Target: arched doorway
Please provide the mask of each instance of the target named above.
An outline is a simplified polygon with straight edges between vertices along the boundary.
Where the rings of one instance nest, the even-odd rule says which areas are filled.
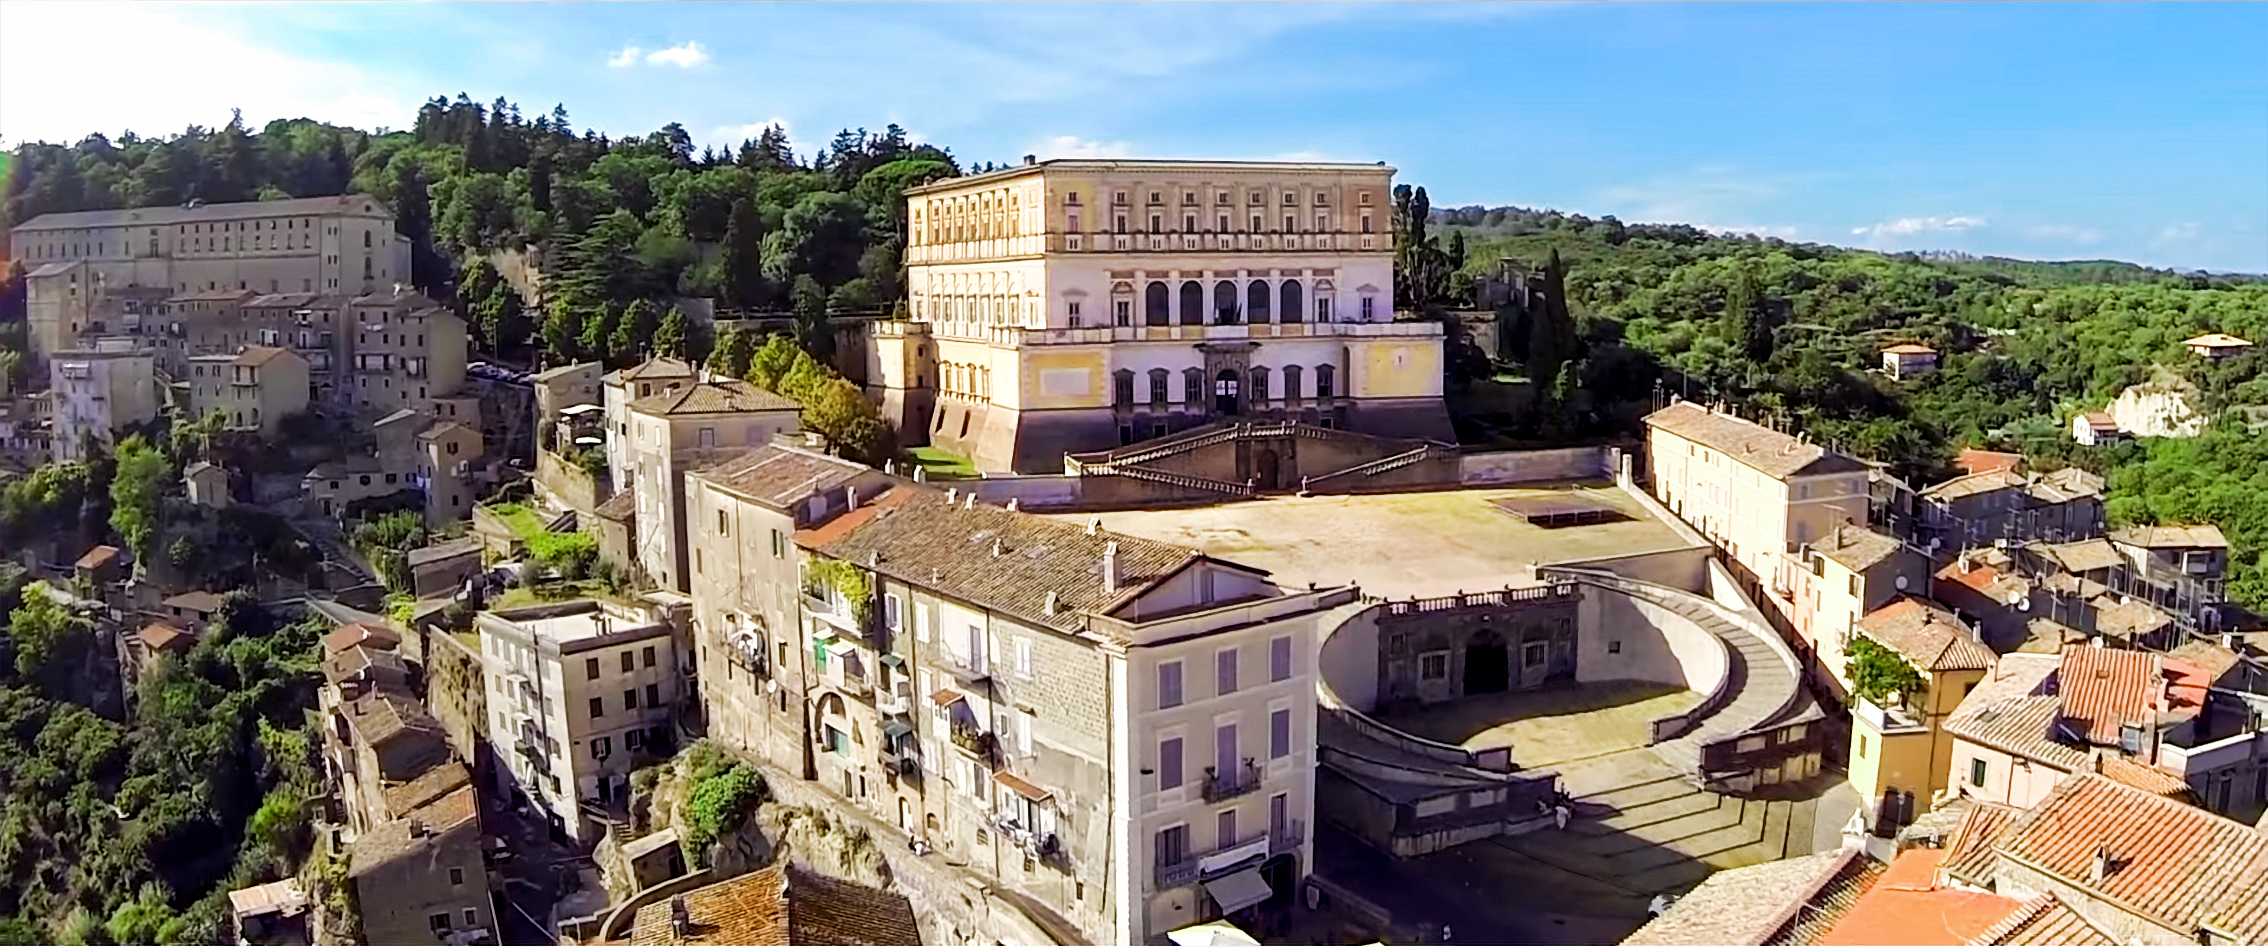
[[[1216,282],[1214,290],[1214,307],[1216,311],[1215,324],[1234,324],[1238,322],[1237,290],[1234,283],[1226,280]]]
[[[1281,323],[1298,323],[1302,321],[1302,297],[1300,281],[1293,279],[1284,281],[1280,286],[1280,302],[1278,318]]]
[[[1279,477],[1280,460],[1276,452],[1271,449],[1263,449],[1254,456],[1254,476],[1256,488],[1260,490],[1280,490]]]
[[[1231,416],[1239,413],[1240,382],[1236,372],[1225,369],[1218,373],[1215,383],[1215,410],[1218,415]]]
[[[1256,279],[1247,284],[1245,321],[1252,324],[1270,323],[1271,297],[1270,288],[1265,281]]]
[[[1504,639],[1492,630],[1483,630],[1468,639],[1465,655],[1464,695],[1472,695],[1503,692],[1509,688],[1509,653]]]
[[[1203,325],[1208,321],[1205,316],[1204,295],[1202,284],[1197,281],[1186,281],[1181,284],[1179,292],[1179,322],[1184,325]]]
[[[1147,325],[1154,326],[1170,325],[1169,290],[1163,281],[1154,281],[1149,283],[1145,291],[1145,320]]]

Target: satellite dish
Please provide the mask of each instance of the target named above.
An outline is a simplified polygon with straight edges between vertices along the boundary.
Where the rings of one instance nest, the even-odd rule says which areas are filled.
[[[1895,588],[1900,591],[1904,591],[1908,589],[1909,581],[1905,575],[1897,575],[1894,580]]]
[[[2019,612],[2028,612],[2030,603],[2028,599],[2017,601],[2016,607]]]

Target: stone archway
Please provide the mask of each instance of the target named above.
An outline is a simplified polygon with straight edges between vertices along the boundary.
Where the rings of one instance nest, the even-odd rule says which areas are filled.
[[[1215,413],[1220,416],[1233,416],[1239,414],[1240,382],[1237,372],[1225,369],[1217,374],[1215,382]]]
[[[1510,688],[1510,658],[1508,646],[1502,637],[1492,630],[1482,630],[1469,638],[1465,650],[1463,695],[1467,696],[1504,692]]]

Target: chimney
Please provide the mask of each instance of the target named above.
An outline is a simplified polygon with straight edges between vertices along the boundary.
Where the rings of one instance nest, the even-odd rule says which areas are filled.
[[[858,487],[854,484],[846,487],[846,512],[858,509],[860,499]]]
[[[683,894],[671,896],[670,905],[671,924],[673,935],[679,939],[689,938],[692,925],[688,903]]]
[[[1099,534],[1102,525],[1102,521],[1101,517],[1097,516],[1090,519],[1086,528],[1086,534],[1091,536]]]
[[[1118,556],[1119,547],[1117,541],[1109,541],[1102,558],[1102,574],[1103,590],[1106,595],[1115,595],[1118,591],[1120,579]]]
[[[972,488],[965,496],[963,505],[965,509],[973,509],[977,500],[975,492]]]
[[[423,838],[431,833],[427,823],[420,819],[411,819],[409,827],[409,833],[412,838]]]
[[[2098,885],[2104,882],[2113,869],[2113,855],[2106,845],[2098,845],[2093,854],[2090,876],[2091,882]]]
[[[949,487],[946,494],[947,498],[949,504],[956,503],[959,498],[959,491],[957,487]]]
[[[912,477],[915,483],[925,483],[927,480],[925,467],[915,466]]]
[[[1018,498],[1011,497],[1005,505],[1005,509],[1010,512],[1016,512],[1019,508],[1019,502]]]
[[[1026,166],[1031,166],[1036,165],[1037,160],[1035,155],[1028,154],[1023,157],[1023,164]]]
[[[1044,604],[1044,614],[1051,616],[1055,615],[1059,609],[1059,597],[1057,591],[1049,590],[1046,596]]]
[[[995,538],[992,543],[992,556],[998,557],[1004,554],[1004,544],[1000,539]]]

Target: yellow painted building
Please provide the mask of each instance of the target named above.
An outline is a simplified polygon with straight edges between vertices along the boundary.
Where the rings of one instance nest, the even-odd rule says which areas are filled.
[[[931,442],[970,456],[982,470],[1057,471],[1065,453],[1107,449],[1230,418],[1292,420],[1400,437],[1452,438],[1441,397],[1442,331],[1438,323],[1393,321],[1390,192],[1393,169],[1382,164],[1054,160],[909,189],[908,320],[877,326],[869,375],[909,443]]]
[[[1907,596],[1865,616],[1855,633],[1896,653],[1923,676],[1926,686],[1920,694],[1898,694],[1881,704],[1854,695],[1853,732],[1848,772],[1851,785],[1860,792],[1870,812],[1882,806],[1887,791],[1911,795],[1910,816],[1926,812],[1948,785],[1955,738],[1944,726],[1962,700],[1992,668],[1997,657],[1950,612],[1935,603]]]

